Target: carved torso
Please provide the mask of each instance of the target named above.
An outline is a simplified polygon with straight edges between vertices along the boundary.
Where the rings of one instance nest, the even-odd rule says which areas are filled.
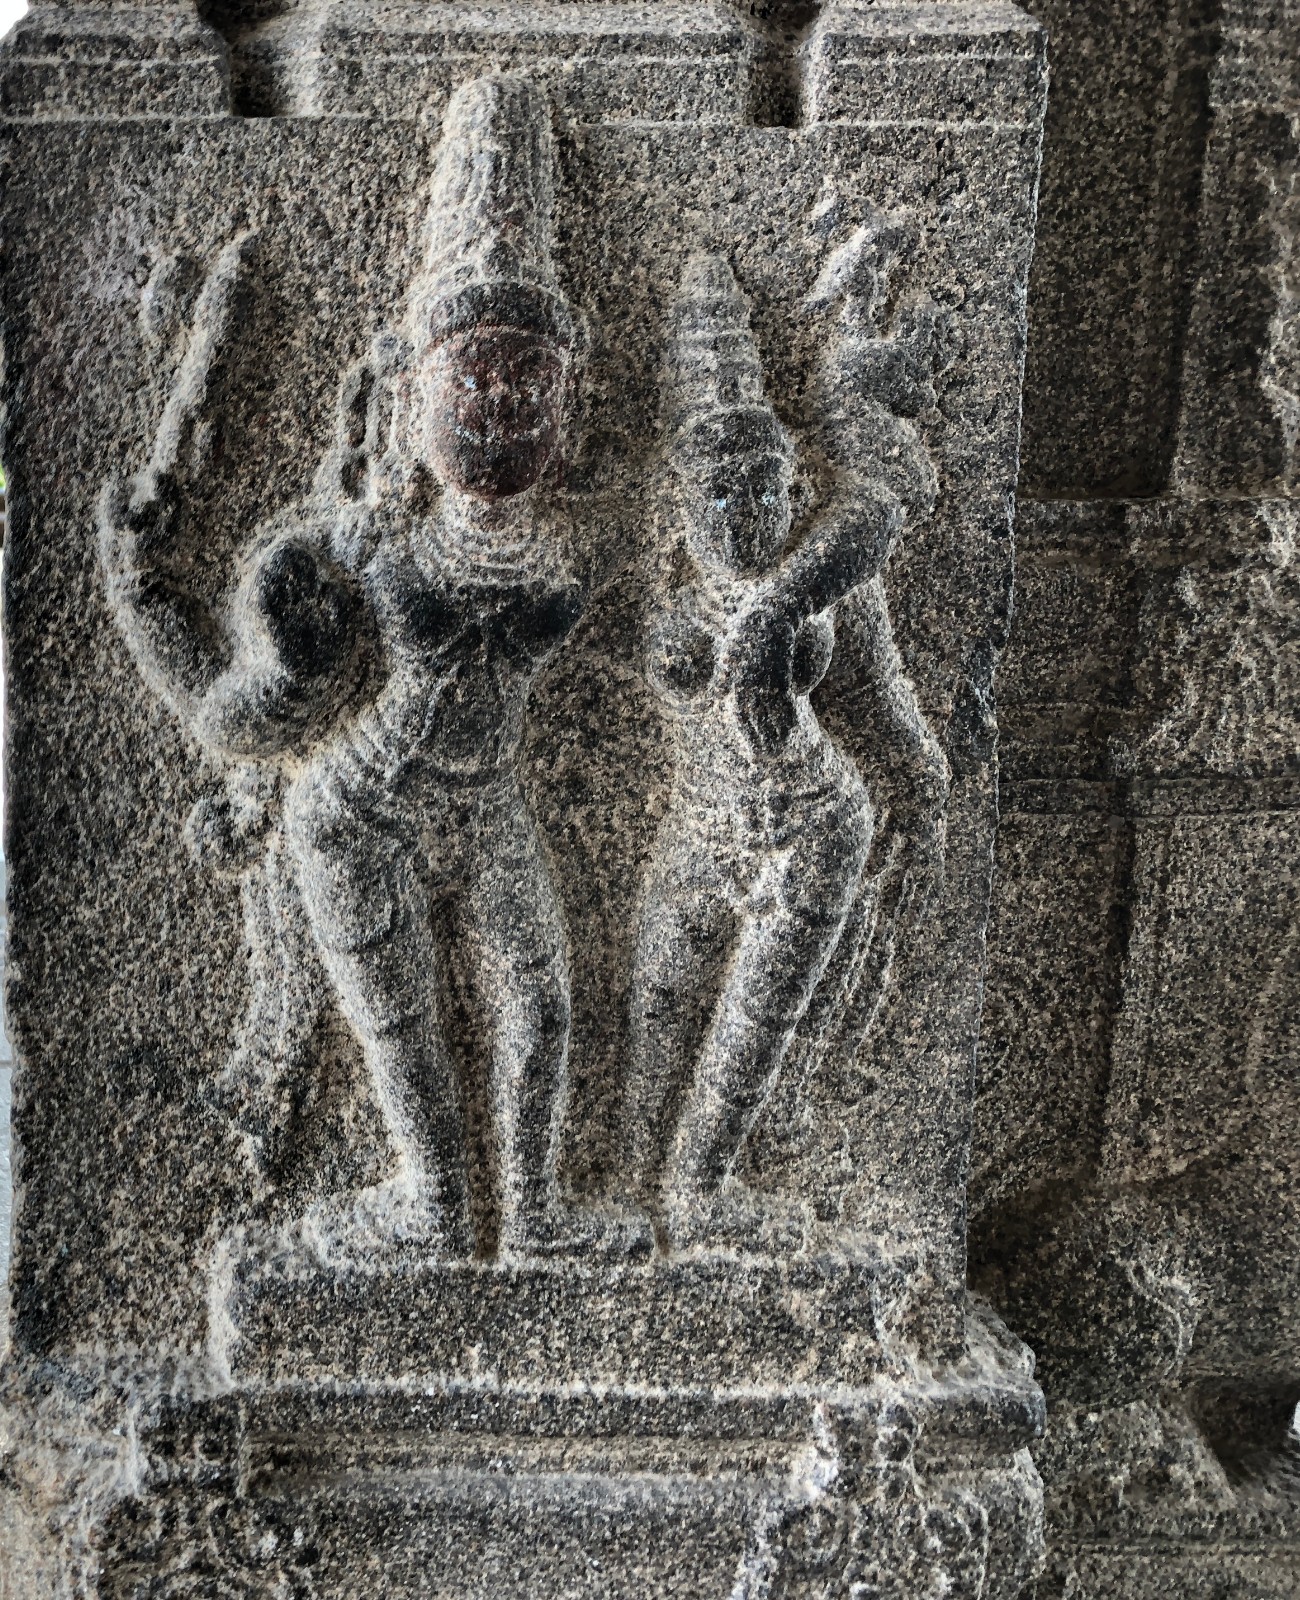
[[[809,825],[817,811],[866,804],[861,778],[819,724],[809,697],[828,671],[835,644],[834,624],[828,612],[806,619],[795,634],[791,680],[796,706],[796,724],[784,749],[775,757],[757,754],[743,727],[723,668],[728,646],[752,610],[763,603],[762,589],[749,581],[700,581],[677,591],[652,623],[649,671],[652,682],[675,717],[678,744],[677,787],[680,799],[694,810],[715,813],[743,853],[762,852],[779,846],[790,829]]]
[[[536,671],[572,628],[580,609],[580,590],[556,560],[475,560],[447,550],[436,522],[404,525],[385,518],[379,529],[378,549],[362,574],[384,655],[385,683],[377,696],[339,741],[387,792],[415,796],[427,785],[484,783],[511,771],[522,733],[526,698]]]

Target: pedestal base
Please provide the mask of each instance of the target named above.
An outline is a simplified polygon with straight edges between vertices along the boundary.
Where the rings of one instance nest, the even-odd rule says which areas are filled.
[[[1011,1600],[1031,1574],[1041,1552],[1041,1486],[1025,1446],[1042,1426],[1042,1403],[1025,1354],[991,1319],[974,1322],[967,1357],[955,1367],[926,1371],[876,1349],[874,1376],[846,1381],[667,1382],[566,1378],[546,1369],[556,1353],[575,1354],[573,1329],[526,1319],[540,1282],[559,1290],[574,1270],[441,1267],[424,1275],[431,1287],[481,1290],[461,1297],[494,1370],[432,1372],[451,1324],[411,1321],[406,1351],[419,1351],[421,1374],[377,1379],[379,1331],[391,1326],[390,1282],[373,1280],[368,1307],[355,1283],[301,1324],[277,1322],[310,1279],[247,1280],[233,1301],[237,1388],[220,1399],[166,1405],[141,1445],[158,1469],[147,1489],[116,1509],[106,1531],[102,1594],[117,1600],[198,1593],[209,1574],[225,1594],[281,1600],[344,1600],[381,1593],[393,1600],[499,1600],[504,1594],[562,1600],[825,1600],[859,1594],[886,1600]],[[715,1308],[699,1346],[685,1340],[685,1323],[655,1322],[647,1307],[704,1313],[711,1274],[689,1265],[616,1270],[595,1295],[597,1312],[620,1287],[627,1312],[619,1327],[642,1327],[645,1377],[655,1353],[676,1346],[681,1370],[698,1347],[703,1374],[753,1361],[771,1374],[777,1348],[764,1297],[795,1293],[788,1275],[748,1280],[752,1325],[741,1322],[742,1292],[714,1285]],[[311,1326],[315,1361],[352,1351],[352,1375],[289,1377],[303,1345],[275,1344],[276,1327]],[[600,1372],[630,1362],[636,1341],[627,1333],[596,1349]],[[539,1355],[531,1379],[522,1375],[522,1329],[533,1327]],[[813,1308],[837,1303],[804,1287]],[[809,1311],[810,1327],[838,1328]]]
[[[1271,1439],[1265,1432],[1246,1453],[1214,1445],[1189,1395],[1167,1391],[1159,1402],[1137,1401],[1121,1406],[1056,1403],[1040,1456],[1045,1477],[1050,1556],[1037,1590],[1042,1600],[1101,1600],[1290,1600],[1300,1592],[1300,1436],[1285,1422]]]
[[[220,1308],[214,1320],[214,1353],[237,1381],[268,1385],[288,1381],[464,1381],[497,1385],[573,1383],[677,1389],[705,1386],[751,1390],[773,1385],[862,1386],[892,1365],[879,1335],[899,1288],[878,1261],[828,1255],[782,1261],[709,1257],[631,1262],[548,1260],[518,1264],[410,1260],[383,1271],[324,1267],[308,1256],[236,1261],[217,1290]]]

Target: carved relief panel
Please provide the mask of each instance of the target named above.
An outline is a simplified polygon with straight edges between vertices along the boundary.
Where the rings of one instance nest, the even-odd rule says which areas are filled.
[[[1020,1355],[970,1313],[964,1289],[964,1188],[997,774],[992,674],[1008,620],[1022,310],[1042,82],[1036,31],[1017,12],[974,12],[932,28],[887,9],[828,8],[802,44],[802,123],[755,121],[785,102],[765,47],[728,11],[679,13],[653,25],[609,6],[368,19],[355,7],[222,26],[234,47],[237,111],[211,116],[196,44],[192,105],[98,121],[76,97],[110,94],[87,59],[11,135],[59,151],[83,174],[50,215],[13,213],[8,599],[15,623],[15,1012],[26,1077],[18,1085],[28,1176],[16,1255],[16,1340],[61,1361],[95,1344],[180,1363],[197,1406],[216,1385],[252,1407],[234,1449],[320,1436],[325,1397],[342,1384],[357,1411],[336,1422],[361,1453],[415,1427],[421,1471],[468,1473],[485,1422],[372,1420],[380,1397],[484,1389],[524,1473],[564,1499],[581,1475],[631,1494],[627,1463],[640,1450],[706,1529],[741,1594],[853,1594],[877,1514],[873,1473],[843,1464],[890,1457],[873,1383],[910,1388],[900,1480],[916,1504],[895,1535],[909,1550],[942,1523],[961,1592],[990,1593],[1033,1547],[1035,1480],[1017,1454],[1038,1414]],[[962,1385],[987,1380],[1010,1398],[969,1484],[927,1441],[956,1426]],[[700,1430],[762,1443],[735,1468],[739,1510],[702,1509],[707,1472],[678,1458]],[[254,1515],[248,1478],[225,1479],[202,1516],[259,1528],[288,1490],[270,1450]],[[78,690],[55,717],[34,640],[52,628]],[[810,1393],[854,1396],[813,1471]],[[162,1570],[152,1543],[125,1527],[111,1549],[120,1572]],[[50,912],[95,903],[103,945],[88,952]],[[178,1227],[140,1223],[141,1198],[164,1169]],[[57,436],[33,431],[72,371],[81,398]],[[357,1592],[342,1544],[323,1560],[322,1594]],[[95,1198],[94,1221],[70,1230],[62,1171]],[[297,1395],[293,1421],[258,1420],[259,1396]],[[967,77],[989,97],[979,118],[955,118]],[[296,1556],[277,1578],[286,1593],[317,1581]],[[628,1396],[661,1390],[665,1416],[642,1417]],[[814,1506],[803,1567],[785,1557]],[[572,1410],[576,1384],[616,1407]]]

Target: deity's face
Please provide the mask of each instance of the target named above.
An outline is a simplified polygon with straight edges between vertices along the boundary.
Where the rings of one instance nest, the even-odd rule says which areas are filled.
[[[756,576],[770,569],[788,538],[791,519],[789,495],[790,469],[784,454],[774,452],[693,463],[679,461],[678,466],[692,542],[700,558],[707,564],[729,568],[744,576]]]
[[[428,410],[428,453],[431,467],[446,484],[489,503],[525,492],[541,478],[557,452],[562,421],[566,368],[563,352],[551,341],[531,330],[487,325],[456,334],[428,346],[418,364],[417,375]]]

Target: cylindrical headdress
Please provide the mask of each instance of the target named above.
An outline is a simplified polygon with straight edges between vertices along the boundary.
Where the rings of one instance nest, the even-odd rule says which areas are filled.
[[[673,455],[691,459],[777,453],[791,455],[791,442],[765,396],[761,359],[751,330],[748,305],[727,260],[719,255],[695,255],[686,263],[676,304],[669,373],[669,418]]]
[[[451,98],[443,124],[425,229],[425,264],[410,293],[414,337],[438,340],[471,328],[491,325],[530,329],[564,347],[573,342],[574,324],[568,304],[556,282],[552,258],[553,156],[549,108],[542,93],[524,75],[508,74],[483,77],[461,86]]]

